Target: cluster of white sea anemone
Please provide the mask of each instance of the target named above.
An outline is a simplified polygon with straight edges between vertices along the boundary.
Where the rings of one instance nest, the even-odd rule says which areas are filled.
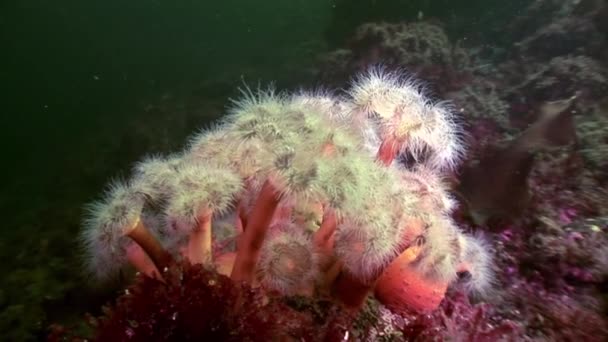
[[[442,177],[457,164],[463,153],[460,130],[446,104],[430,102],[416,83],[401,74],[375,69],[356,78],[351,89],[341,96],[325,91],[284,94],[271,90],[245,91],[221,123],[194,136],[185,151],[165,157],[150,157],[138,163],[128,181],[112,183],[102,200],[91,205],[82,235],[86,251],[87,269],[99,279],[110,278],[128,269],[134,269],[161,280],[169,260],[183,260],[216,268],[236,281],[246,281],[283,294],[305,293],[312,294],[332,283],[351,280],[373,288],[388,267],[402,253],[409,253],[408,267],[423,279],[448,284],[456,280],[458,272],[469,271],[468,281],[473,289],[484,291],[490,282],[488,251],[482,240],[460,231],[449,217],[455,204]]]

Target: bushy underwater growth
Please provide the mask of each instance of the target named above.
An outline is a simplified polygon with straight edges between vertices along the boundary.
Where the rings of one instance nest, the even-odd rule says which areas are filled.
[[[341,319],[364,307],[369,293],[396,314],[409,315],[436,311],[450,285],[459,281],[459,288],[482,295],[491,291],[490,257],[487,243],[481,237],[463,233],[449,216],[456,205],[446,180],[464,153],[459,124],[447,105],[429,101],[416,82],[401,74],[375,69],[359,76],[344,96],[323,91],[283,94],[268,90],[245,90],[223,122],[194,136],[188,147],[181,154],[148,157],[136,165],[131,179],[112,183],[103,199],[91,205],[82,235],[89,273],[100,283],[133,269],[148,277],[120,300],[118,307],[99,328],[98,337],[114,330],[115,324],[136,324],[128,338],[138,340],[155,330],[171,337],[186,337],[190,328],[195,336],[211,336],[222,329],[238,335],[243,326],[225,325],[224,315],[251,316],[268,323],[272,317],[258,317],[282,296],[302,296],[319,300],[326,299],[347,309]],[[224,323],[185,326],[208,305],[226,305],[208,320],[218,319]],[[172,305],[182,306],[172,318],[180,333],[151,317],[165,317]],[[190,290],[192,279],[206,279],[210,288],[220,289],[217,294]],[[251,300],[251,286],[265,304]],[[290,337],[304,336],[303,332],[290,332]],[[270,326],[264,333],[273,334]],[[142,320],[142,314],[153,315]]]

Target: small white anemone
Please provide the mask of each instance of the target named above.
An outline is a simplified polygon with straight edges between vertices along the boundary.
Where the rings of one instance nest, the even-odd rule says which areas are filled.
[[[303,145],[290,146],[284,145],[279,145],[273,151],[273,157],[268,169],[268,174],[275,187],[280,193],[282,197],[287,196],[294,199],[305,200],[313,200],[320,197],[318,186],[318,167],[315,158],[318,154],[314,150]]]
[[[243,100],[237,103],[237,107],[233,108],[225,124],[225,140],[223,146],[217,146],[221,151],[216,155],[222,160],[217,162],[228,165],[235,170],[245,179],[262,176],[259,174],[265,172],[269,169],[275,146],[289,145],[296,135],[290,120],[298,119],[296,114],[287,115],[289,110],[284,99],[270,91],[257,94],[251,94]]]
[[[152,155],[137,163],[134,168],[134,174],[132,180],[132,186],[145,195],[150,201],[158,203],[164,199],[172,192],[175,185],[174,182],[177,168],[182,162],[182,157],[179,155],[173,155],[167,158],[159,156]]]
[[[417,105],[424,104],[428,101],[420,94],[419,88],[421,86],[403,73],[394,72],[390,72],[382,68],[371,68],[368,72],[361,75],[354,81],[349,93],[355,110],[362,115],[369,117],[373,117],[377,116],[385,120],[388,120],[393,117],[400,106],[407,105]]]
[[[389,264],[393,258],[397,256],[400,242],[398,237],[402,235],[402,227],[398,226],[392,225],[393,221],[390,214],[385,211],[378,210],[376,215],[370,216],[368,222],[356,222],[345,218],[337,228],[335,239],[335,254],[342,262],[345,268],[351,274],[362,281],[366,281],[373,280],[385,266]]]
[[[379,165],[369,156],[362,152],[352,151],[340,157],[319,161],[319,181],[318,185],[324,195],[323,200],[327,201],[339,216],[347,216],[352,220],[357,221],[361,220],[365,221],[368,210],[376,206],[382,206],[386,198],[387,190],[391,189],[396,179],[389,170]]]
[[[356,172],[356,168],[352,165],[358,161],[345,156],[329,160],[322,160],[319,164],[318,172],[319,178],[319,188],[322,192],[323,196],[322,201],[335,210],[337,215],[341,216],[347,209],[349,212],[356,211],[350,208],[362,208],[365,204],[365,194],[361,192],[361,189],[367,189],[364,184],[361,184],[361,178]]]
[[[458,164],[462,158],[465,152],[465,146],[463,140],[463,134],[454,114],[455,112],[449,107],[447,103],[435,104],[429,109],[430,113],[430,123],[426,129],[412,134],[412,140],[417,142],[421,145],[426,145],[432,152],[428,161],[428,165],[434,168],[443,169],[454,169]]]
[[[419,270],[422,274],[430,278],[450,283],[456,279],[457,275],[457,267],[460,261],[461,254],[459,240],[460,232],[450,218],[444,215],[430,214],[425,221],[426,227],[421,244],[421,251],[417,258],[413,263],[414,267]]]
[[[239,176],[227,169],[208,164],[198,163],[188,163],[180,167],[176,175],[176,184],[175,189],[168,201],[165,211],[168,225],[181,233],[189,233],[195,228],[201,214],[208,210],[214,214],[221,215],[226,213],[231,207],[237,194],[242,191],[242,182]]]
[[[393,137],[398,141],[403,141],[400,153],[408,153],[418,162],[426,162],[429,166],[440,169],[453,169],[459,162],[464,152],[464,147],[458,126],[450,110],[443,104],[418,103],[407,106],[400,106],[396,111],[396,115],[387,120],[382,120],[379,125],[381,131],[380,135],[384,137]]]
[[[225,158],[228,152],[226,146],[230,143],[225,124],[217,124],[200,131],[190,138],[185,158],[191,160],[221,163]]]
[[[410,170],[402,167],[396,168],[400,178],[400,183],[406,189],[418,198],[420,204],[420,208],[426,211],[438,211],[444,213],[449,213],[453,211],[457,204],[454,198],[448,191],[447,185],[438,172],[431,168],[422,165],[418,165]]]
[[[84,228],[81,234],[80,238],[85,248],[86,257],[85,261],[87,271],[99,280],[107,280],[117,275],[119,271],[127,265],[126,248],[129,243],[134,243],[126,235],[130,229],[134,227],[140,218],[145,201],[144,196],[135,190],[127,183],[115,181],[110,184],[102,200],[94,202],[87,206],[87,216],[84,221]]]
[[[349,108],[344,100],[336,96],[330,91],[322,89],[318,89],[313,91],[307,91],[301,90],[292,96],[290,99],[293,105],[311,109],[316,112],[318,112],[335,123],[344,123],[347,118],[350,111]]]
[[[276,140],[280,140],[284,131],[281,126],[281,122],[288,103],[287,95],[275,92],[274,88],[262,89],[259,86],[256,92],[247,87],[240,90],[243,95],[239,100],[232,100],[234,105],[230,110],[224,121],[226,129],[229,133],[229,142],[235,140],[236,144],[245,143],[252,139],[257,139],[267,143],[271,143]]]
[[[410,78],[398,73],[391,73],[381,69],[373,69],[356,80],[350,92],[354,111],[365,117],[369,117],[376,124],[371,124],[377,131],[379,138],[384,139],[394,139],[401,142],[401,153],[410,153],[417,162],[427,160],[431,166],[439,168],[453,168],[461,158],[463,151],[463,146],[458,126],[452,112],[446,104],[434,104],[424,95],[420,85]],[[373,141],[373,134],[366,133],[367,140]]]
[[[230,99],[230,101],[233,105],[229,110],[229,116],[239,116],[254,113],[256,109],[270,109],[282,107],[287,96],[283,93],[277,92],[275,88],[272,84],[266,88],[262,88],[260,84],[254,89],[245,84],[242,88],[239,88],[241,95],[238,99]]]
[[[292,295],[312,286],[314,286],[315,282],[319,275],[318,262],[319,257],[315,251],[312,241],[309,235],[302,233],[298,227],[292,224],[288,224],[282,223],[283,227],[277,227],[273,228],[274,234],[268,237],[264,243],[258,265],[258,276],[263,286],[287,295]]]
[[[494,279],[492,269],[492,262],[490,254],[490,248],[488,242],[480,236],[472,236],[463,234],[460,239],[461,249],[461,263],[463,264],[470,276],[466,283],[469,291],[482,296],[486,296],[491,290]]]

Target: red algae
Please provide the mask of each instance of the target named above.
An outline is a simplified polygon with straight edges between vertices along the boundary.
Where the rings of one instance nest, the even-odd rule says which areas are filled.
[[[345,311],[330,303],[316,302],[315,311],[306,306],[294,308],[288,301],[243,284],[239,285],[225,276],[204,268],[200,265],[183,264],[171,267],[163,274],[166,284],[145,276],[138,276],[135,283],[122,294],[113,305],[105,307],[103,315],[88,322],[94,333],[86,338],[95,341],[194,341],[289,341],[295,338],[310,341],[337,341],[334,336],[343,336],[352,319]],[[56,327],[48,340],[56,341],[69,339],[80,340],[64,328]]]

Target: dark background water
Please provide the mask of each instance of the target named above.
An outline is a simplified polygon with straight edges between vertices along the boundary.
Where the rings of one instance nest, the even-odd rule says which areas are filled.
[[[0,177],[0,216],[0,252],[2,279],[0,283],[0,332],[16,340],[37,337],[49,322],[65,319],[82,298],[77,293],[85,286],[79,275],[76,236],[84,204],[99,194],[110,177],[121,176],[142,154],[175,150],[184,143],[187,135],[221,115],[226,100],[244,80],[249,83],[276,80],[280,86],[315,84],[314,67],[317,55],[341,44],[357,25],[368,20],[400,20],[416,18],[421,12],[439,17],[459,28],[449,32],[454,35],[469,35],[492,42],[503,39],[498,34],[504,11],[515,12],[519,2],[479,1],[335,1],[324,0],[258,1],[234,0],[210,1],[113,0],[13,1],[5,0],[0,3]]]
[[[64,157],[66,152],[99,124],[98,120],[119,125],[124,112],[140,98],[158,95],[181,86],[219,78],[234,82],[243,74],[248,81],[292,80],[298,82],[302,75],[286,74],[277,65],[292,64],[291,71],[309,68],[314,61],[307,57],[328,47],[342,44],[355,27],[362,22],[373,20],[397,21],[416,17],[420,11],[460,24],[451,34],[483,34],[491,40],[499,38],[493,35],[506,16],[496,16],[507,6],[511,11],[526,1],[521,0],[502,5],[496,1],[491,7],[487,1],[338,1],[320,0],[304,1],[255,1],[230,0],[217,2],[181,1],[141,1],[3,1],[0,17],[0,33],[2,40],[2,85],[3,113],[2,117],[4,157],[8,165],[20,166],[2,168],[2,172],[9,175],[22,174],[25,169],[37,169],[41,166],[58,165],[56,157]]]
[[[274,79],[272,68],[277,62],[277,55],[285,54],[302,42],[319,39],[329,15],[326,4],[305,1],[287,6],[281,2],[258,2],[232,1],[200,3],[193,1],[132,1],[128,2],[110,1],[27,1],[3,5],[1,21],[2,47],[3,112],[2,119],[4,146],[8,146],[4,154],[13,166],[16,162],[22,167],[4,168],[4,172],[21,174],[23,170],[42,166],[57,165],[57,157],[61,157],[85,135],[90,135],[101,115],[103,121],[119,125],[124,111],[141,97],[157,95],[175,87],[220,77],[232,79],[244,73],[241,68],[246,65],[266,70],[266,77]]]

